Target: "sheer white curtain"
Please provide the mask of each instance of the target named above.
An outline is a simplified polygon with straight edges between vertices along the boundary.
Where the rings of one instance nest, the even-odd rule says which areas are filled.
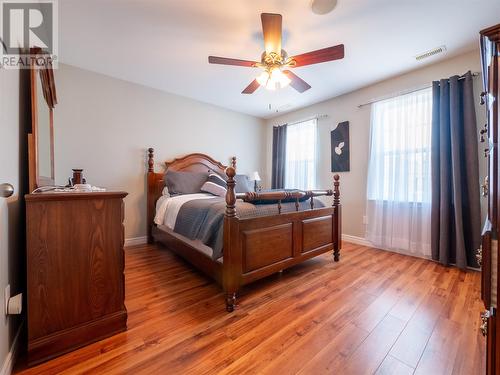
[[[367,239],[377,246],[386,249],[422,257],[430,257],[431,253],[430,243],[431,239],[431,157],[432,90],[430,88],[372,104],[371,133],[367,196]]]
[[[314,119],[293,124],[287,126],[286,151],[285,180],[285,188],[299,189],[306,190],[314,189],[316,186],[317,153],[318,149],[317,144],[317,120]]]

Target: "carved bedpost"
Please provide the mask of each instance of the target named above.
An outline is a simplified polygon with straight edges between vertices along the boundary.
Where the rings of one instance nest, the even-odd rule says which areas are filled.
[[[235,187],[235,182],[234,178],[236,174],[235,166],[237,158],[233,157],[231,162],[232,166],[226,168],[227,182],[227,190],[225,198],[226,206],[224,221],[223,268],[223,286],[225,294],[226,310],[229,312],[233,312],[236,304],[236,293],[239,287],[239,276],[242,271],[236,268],[241,264],[241,255],[238,246],[238,220],[236,217],[236,211],[235,206],[236,202]]]
[[[235,168],[233,166],[226,168],[226,174],[228,178],[227,181],[227,190],[225,198],[226,204],[225,217],[232,217],[236,216],[235,205],[236,201],[235,188],[235,182],[234,177],[236,173]]]
[[[154,148],[148,148],[148,167],[147,180],[148,184],[147,205],[147,239],[148,243],[153,243],[154,241],[152,234],[152,228],[154,220],[155,210],[155,203],[152,190],[151,190],[154,183],[155,176],[154,175]]]
[[[334,252],[333,250],[334,261],[338,262],[340,257],[341,241],[342,232],[341,231],[341,215],[340,192],[340,188],[339,190],[340,183],[339,181],[340,177],[337,173],[333,177],[334,181],[333,200],[333,207],[335,208],[334,219],[334,230],[336,234],[334,232]]]
[[[152,148],[148,148],[148,172],[154,172],[154,149]]]
[[[340,181],[339,183],[340,176],[337,174],[335,174],[333,178],[334,178],[334,190],[333,195],[334,197],[333,202],[333,206],[338,206],[340,203],[340,189],[339,191]]]

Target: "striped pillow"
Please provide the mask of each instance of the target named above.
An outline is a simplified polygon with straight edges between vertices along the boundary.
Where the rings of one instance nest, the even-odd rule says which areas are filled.
[[[210,193],[214,195],[224,197],[227,191],[227,185],[225,181],[222,177],[215,173],[210,173],[207,180],[201,188],[201,191]]]

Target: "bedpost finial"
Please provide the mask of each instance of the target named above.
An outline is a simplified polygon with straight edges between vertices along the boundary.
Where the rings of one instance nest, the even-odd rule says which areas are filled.
[[[228,178],[227,181],[227,190],[225,198],[226,204],[226,208],[225,215],[228,217],[232,217],[236,216],[235,203],[236,203],[235,186],[235,182],[234,178],[236,174],[235,167],[231,166],[227,168],[225,172]]]
[[[340,182],[339,183],[340,176],[337,174],[336,173],[333,177],[334,181],[333,202],[333,206],[337,206],[340,205],[340,188],[339,190]]]
[[[236,156],[233,156],[231,159],[231,165],[235,170],[236,168],[236,160],[237,160]]]
[[[148,148],[148,172],[153,172],[154,170],[154,149],[152,148]]]
[[[226,173],[227,177],[233,179],[236,174],[235,168],[231,166],[231,167],[226,168]]]

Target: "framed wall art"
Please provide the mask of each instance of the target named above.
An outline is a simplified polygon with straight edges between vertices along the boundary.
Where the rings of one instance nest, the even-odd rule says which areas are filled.
[[[338,124],[338,125],[335,129],[331,131],[331,172],[345,172],[350,171],[350,151],[349,128],[349,121],[345,121]]]

